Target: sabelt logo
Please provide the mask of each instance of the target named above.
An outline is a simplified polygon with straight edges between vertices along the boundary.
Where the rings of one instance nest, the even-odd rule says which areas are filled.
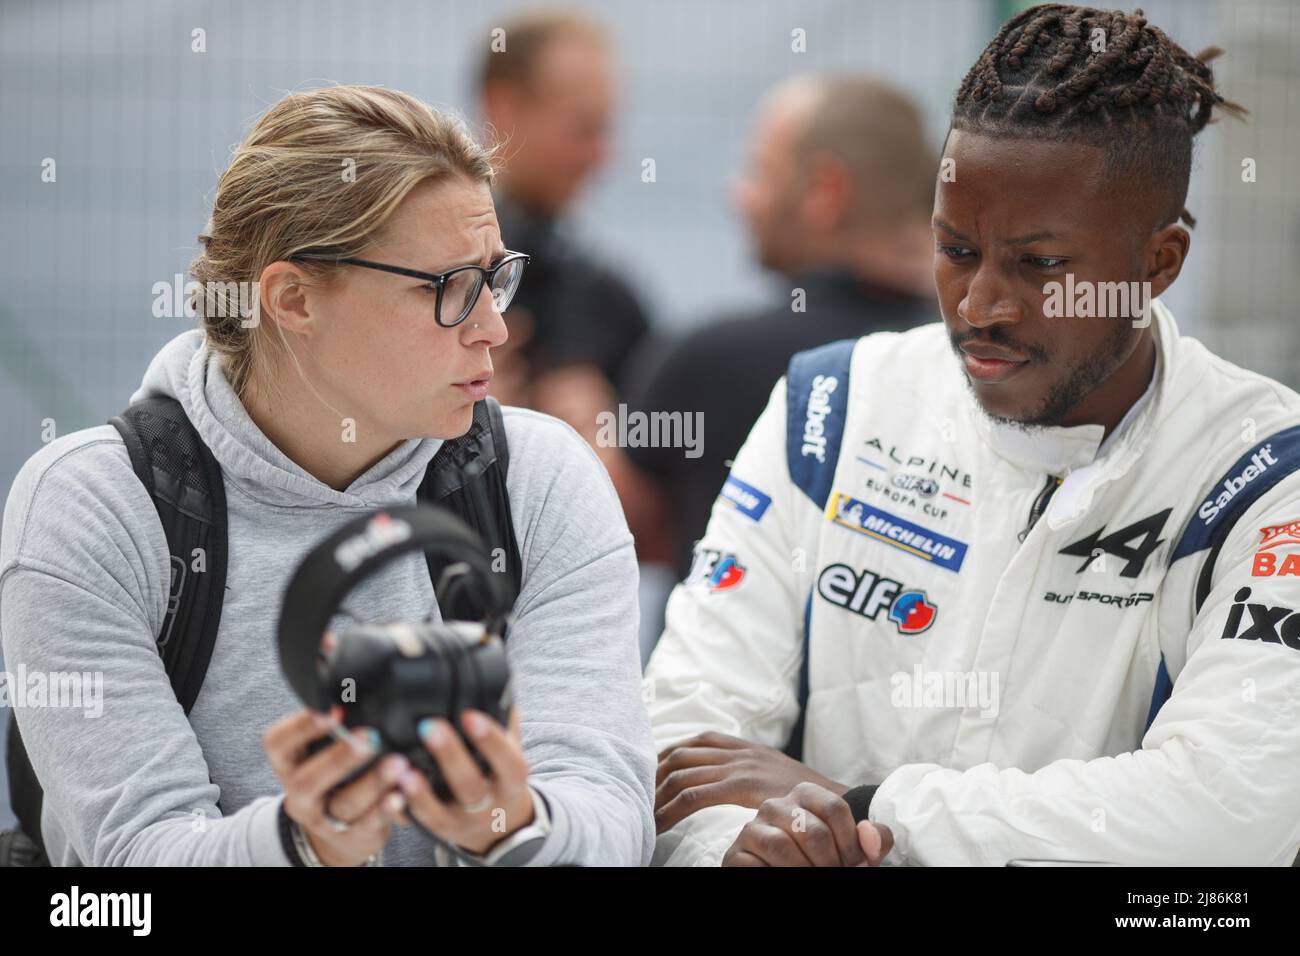
[[[801,451],[803,457],[815,457],[819,463],[825,463],[826,444],[824,420],[831,411],[829,396],[838,388],[838,380],[834,376],[816,375],[811,383]]]
[[[1271,466],[1278,463],[1271,452],[1272,446],[1269,442],[1252,456],[1250,462],[1239,475],[1229,478],[1223,482],[1222,490],[1216,496],[1203,501],[1197,513],[1204,523],[1209,524],[1231,500],[1251,482],[1261,475]]]
[[[385,548],[410,538],[411,529],[408,523],[400,519],[395,519],[385,512],[380,512],[370,519],[362,532],[347,539],[338,545],[333,553],[336,561],[345,572],[350,572],[366,560]]]

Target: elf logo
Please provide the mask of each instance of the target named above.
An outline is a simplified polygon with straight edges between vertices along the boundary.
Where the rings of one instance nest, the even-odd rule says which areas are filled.
[[[938,606],[928,601],[924,591],[914,589],[904,590],[901,582],[879,576],[870,570],[864,570],[859,574],[845,564],[832,564],[822,570],[818,578],[817,589],[819,596],[830,603],[874,621],[881,611],[888,609],[888,618],[902,634],[919,634],[929,629],[937,616]]]
[[[1269,643],[1280,643],[1300,651],[1300,617],[1291,608],[1282,606],[1272,607],[1261,604],[1245,604],[1252,592],[1251,587],[1243,587],[1235,593],[1221,639],[1258,640]],[[1243,617],[1248,610],[1250,617],[1249,626],[1239,633]]]

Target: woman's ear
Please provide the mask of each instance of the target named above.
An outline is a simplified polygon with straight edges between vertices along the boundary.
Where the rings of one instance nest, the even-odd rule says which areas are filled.
[[[279,324],[284,331],[306,336],[311,335],[313,323],[307,277],[301,269],[289,262],[281,260],[270,264],[263,270],[259,283],[259,304],[264,317]]]
[[[1170,223],[1153,233],[1144,252],[1143,280],[1149,282],[1151,287],[1150,297],[1154,299],[1168,289],[1178,277],[1189,250],[1191,237],[1187,230],[1177,223]]]

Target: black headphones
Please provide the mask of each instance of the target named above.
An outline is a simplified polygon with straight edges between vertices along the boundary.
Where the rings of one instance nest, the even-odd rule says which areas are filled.
[[[350,521],[308,553],[295,572],[285,592],[277,631],[282,670],[291,687],[307,706],[322,711],[342,703],[345,726],[373,726],[381,735],[381,752],[401,752],[426,774],[442,800],[450,796],[436,766],[418,736],[418,723],[426,717],[446,717],[457,730],[472,755],[487,769],[460,726],[459,715],[466,707],[478,708],[503,724],[508,720],[511,690],[503,640],[517,594],[509,573],[495,571],[483,540],[461,520],[443,508],[424,504],[379,510]],[[347,592],[388,563],[417,549],[425,553],[443,623],[394,621],[354,626],[336,635],[337,644],[327,655],[320,650],[323,634]]]

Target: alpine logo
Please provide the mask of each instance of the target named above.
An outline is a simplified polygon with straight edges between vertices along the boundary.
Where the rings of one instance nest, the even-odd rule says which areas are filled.
[[[1250,587],[1242,587],[1235,593],[1221,639],[1258,640],[1268,643],[1280,643],[1300,651],[1300,617],[1291,608],[1283,606],[1272,607],[1262,604],[1245,604],[1252,592]],[[1250,617],[1249,626],[1241,631],[1242,618],[1248,610]]]
[[[819,596],[829,603],[874,621],[883,610],[888,610],[887,617],[895,626],[899,633],[908,635],[919,634],[929,629],[937,616],[938,607],[929,601],[924,591],[913,589],[904,590],[901,582],[880,576],[867,569],[858,574],[850,566],[838,563],[827,566],[818,576],[817,589]]]
[[[1171,507],[1106,535],[1104,525],[1092,534],[1071,543],[1060,550],[1060,554],[1086,558],[1076,573],[1081,573],[1089,568],[1093,561],[1105,555],[1115,556],[1125,562],[1119,573],[1121,577],[1135,578],[1140,574],[1149,556],[1165,540],[1158,537],[1172,511]]]
[[[815,457],[819,463],[825,463],[826,443],[824,420],[831,411],[829,396],[838,386],[838,380],[834,376],[816,375],[811,383],[801,451],[803,457]]]
[[[746,575],[746,570],[734,554],[712,549],[697,548],[694,554],[691,567],[684,581],[685,585],[705,584],[710,593],[723,593],[732,591],[739,587]]]

